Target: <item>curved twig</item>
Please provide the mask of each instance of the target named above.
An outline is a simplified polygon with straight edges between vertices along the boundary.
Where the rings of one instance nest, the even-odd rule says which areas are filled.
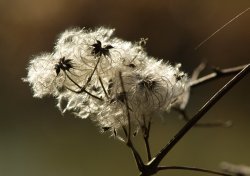
[[[232,176],[231,174],[220,172],[212,170],[201,168],[194,167],[184,166],[159,166],[158,169],[159,171],[166,170],[184,170],[195,171],[200,172],[213,174],[217,175],[226,176]]]

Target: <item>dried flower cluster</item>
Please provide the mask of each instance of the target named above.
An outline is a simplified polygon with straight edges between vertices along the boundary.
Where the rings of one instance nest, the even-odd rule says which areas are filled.
[[[112,36],[114,30],[101,27],[95,30],[75,29],[67,30],[61,34],[56,43],[53,53],[44,53],[33,58],[30,62],[28,69],[28,76],[24,80],[30,83],[34,92],[34,96],[39,98],[48,95],[54,96],[58,101],[57,107],[63,112],[71,111],[81,118],[90,118],[98,124],[104,131],[109,130],[116,135],[118,130],[122,128],[126,128],[128,124],[128,115],[130,116],[131,124],[134,129],[138,129],[151,119],[152,115],[161,111],[169,110],[173,105],[182,106],[186,103],[188,95],[188,79],[186,74],[179,70],[180,64],[173,66],[160,60],[148,56],[144,49],[144,40],[134,43],[122,40]]]

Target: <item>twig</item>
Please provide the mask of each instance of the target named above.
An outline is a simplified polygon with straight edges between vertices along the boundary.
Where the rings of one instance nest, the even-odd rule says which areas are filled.
[[[205,68],[207,64],[204,62],[203,62],[199,64],[194,70],[191,77],[191,81],[193,81],[197,80],[200,74]]]
[[[146,148],[147,156],[149,162],[151,159],[152,159],[150,147],[148,137],[144,137],[144,141]]]
[[[203,84],[207,83],[216,79],[228,76],[233,75],[240,72],[241,70],[247,66],[248,65],[243,65],[235,67],[234,67],[223,69],[219,69],[217,68],[214,73],[212,73],[202,77],[192,81],[191,80],[190,87],[193,88]]]
[[[135,148],[132,142],[130,141],[132,140],[128,141],[127,141],[126,145],[130,148],[133,154],[137,167],[139,170],[140,172],[144,166],[144,164],[138,152]],[[122,126],[122,128],[126,137],[128,137],[128,133],[126,128],[124,127],[126,126]]]
[[[129,110],[130,109],[128,104],[128,100],[124,85],[122,77],[122,73],[120,72],[119,71],[119,76],[121,84],[122,92],[126,93],[125,94],[124,98],[125,100],[126,110],[128,121],[128,133],[125,127],[124,129],[125,133],[125,134],[127,138],[127,146],[131,149],[138,167],[139,171],[143,171],[142,170],[144,166],[144,164],[139,154],[135,148],[132,142],[131,137],[131,118]]]
[[[68,72],[64,72],[67,78],[75,85],[79,88],[81,89],[82,87],[73,80],[67,73]]]
[[[250,167],[245,165],[237,165],[226,162],[222,162],[220,165],[220,166],[222,170],[237,176],[250,176]]]
[[[93,71],[92,72],[88,79],[87,80],[87,81],[83,87],[86,88],[89,83],[91,80],[95,72],[100,61],[101,57],[98,57],[98,59]]]
[[[102,81],[101,77],[99,75],[98,79],[99,77],[99,81],[103,90],[105,94],[106,98],[110,98],[109,97],[105,88]]]
[[[138,171],[142,171],[144,167],[144,164],[141,158],[141,157],[135,148],[132,142],[131,143],[131,139],[130,142],[127,142],[127,146],[131,149],[132,152],[137,165],[137,168],[140,170]]]
[[[148,160],[149,162],[152,158],[149,142],[149,137],[151,126],[151,120],[149,120],[148,125],[146,124],[145,117],[143,117],[144,121],[144,127],[141,127],[143,132],[143,137],[146,149]]]
[[[103,101],[103,99],[97,96],[92,94],[86,90],[84,89],[79,90],[81,91],[76,91],[66,86],[65,87],[65,88],[73,92],[78,94],[84,92],[90,96],[101,101]]]
[[[66,77],[81,90],[77,91],[76,91],[66,86],[65,85],[66,89],[67,89],[75,93],[80,93],[84,92],[93,97],[94,98],[99,99],[97,100],[103,101],[103,99],[97,96],[92,94],[89,92],[83,87],[82,87],[78,84],[65,72]]]
[[[245,13],[249,10],[250,10],[249,6],[248,8],[241,12],[237,15],[222,26],[209,36],[198,45],[195,47],[195,50],[199,49],[202,45],[215,35],[217,33],[220,31],[236,19]]]
[[[212,170],[205,169],[201,168],[194,167],[184,166],[159,166],[158,169],[158,171],[167,170],[187,170],[200,172],[213,174],[217,175],[226,176],[232,176],[231,174],[220,172]]]
[[[128,121],[128,134],[127,139],[128,137],[128,142],[130,142],[131,138],[131,118],[129,110],[130,109],[128,103],[127,95],[125,89],[122,77],[121,72],[119,72],[119,76],[121,84],[122,92],[123,92],[125,93],[124,98],[125,100],[126,110]]]
[[[244,69],[233,78],[225,85],[208,101],[194,116],[172,139],[156,156],[156,157],[152,159],[149,163],[149,167],[153,169],[154,168],[155,169],[159,164],[162,160],[169,152],[182,138],[208,111],[209,110],[235,85],[249,73],[250,69],[250,64],[248,64]]]

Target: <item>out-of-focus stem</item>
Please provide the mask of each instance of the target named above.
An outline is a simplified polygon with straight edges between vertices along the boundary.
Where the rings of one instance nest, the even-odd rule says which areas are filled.
[[[201,168],[194,167],[184,166],[159,166],[158,169],[159,171],[166,170],[184,170],[195,171],[199,172],[208,173],[216,175],[227,176],[232,176],[231,174],[220,172],[212,170]]]
[[[243,65],[235,67],[234,67],[223,69],[218,69],[218,68],[212,73],[202,77],[195,80],[192,80],[190,84],[190,87],[193,88],[198,86],[209,82],[220,78],[233,75],[240,72],[241,70],[247,66],[248,65]]]

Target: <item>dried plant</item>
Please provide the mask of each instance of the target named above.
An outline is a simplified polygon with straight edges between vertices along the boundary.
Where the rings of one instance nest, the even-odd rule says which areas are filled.
[[[128,42],[113,36],[114,29],[101,27],[94,30],[80,29],[75,28],[67,30],[61,34],[55,45],[53,53],[44,53],[32,59],[28,67],[28,76],[23,80],[31,85],[35,97],[54,96],[57,100],[57,106],[62,112],[71,111],[77,116],[84,119],[88,118],[94,121],[100,129],[101,132],[110,132],[111,135],[125,144],[131,149],[141,176],[149,176],[163,170],[176,169],[190,170],[203,172],[220,175],[230,175],[230,174],[199,168],[183,166],[163,166],[159,164],[168,153],[194,125],[219,126],[228,126],[230,123],[219,122],[207,124],[199,124],[197,123],[210,108],[226,93],[245,76],[249,73],[250,65],[246,65],[227,69],[214,69],[214,72],[206,76],[199,78],[199,74],[205,66],[203,64],[196,69],[190,78],[181,69],[181,64],[177,64],[173,65],[150,56],[149,57],[144,48],[145,41],[144,39],[138,42]],[[164,111],[178,110],[188,122],[160,152],[153,157],[151,153],[149,139],[152,120],[158,116]],[[197,86],[217,78],[237,74],[222,88],[191,118],[187,117],[185,112],[185,108],[190,96],[190,90]],[[142,133],[146,148],[148,160],[144,161],[134,145],[133,136],[139,132]],[[202,43],[197,47],[201,47]]]

